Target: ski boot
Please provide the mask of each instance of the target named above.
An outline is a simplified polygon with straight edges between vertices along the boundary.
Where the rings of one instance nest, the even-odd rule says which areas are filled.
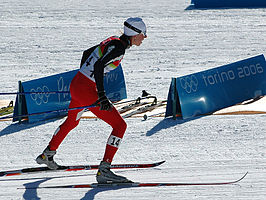
[[[43,153],[36,158],[36,162],[39,164],[43,164],[48,165],[46,166],[50,169],[53,169],[54,170],[59,168],[59,166],[53,159],[53,157],[56,153],[56,151],[51,151],[48,145],[47,147],[43,152]]]
[[[97,182],[101,184],[114,183],[131,183],[133,182],[129,180],[125,177],[114,174],[110,169],[111,168],[111,164],[107,162],[102,161],[100,164],[96,177]]]

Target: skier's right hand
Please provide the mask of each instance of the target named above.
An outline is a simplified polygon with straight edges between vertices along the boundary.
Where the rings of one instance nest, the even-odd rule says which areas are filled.
[[[100,106],[100,110],[102,110],[111,111],[113,107],[112,103],[109,100],[106,96],[104,91],[99,91],[98,94],[98,99],[95,104],[98,104],[99,102]]]

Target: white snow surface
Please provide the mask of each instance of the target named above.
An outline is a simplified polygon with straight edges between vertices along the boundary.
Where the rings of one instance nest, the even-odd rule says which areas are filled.
[[[148,37],[140,47],[134,47],[128,50],[122,62],[127,85],[128,98],[132,99],[138,97],[143,89],[161,98],[167,98],[171,78],[201,71],[265,53],[266,47],[266,8],[248,9],[217,9],[185,10],[190,5],[190,0],[168,0],[162,1],[154,0],[114,1],[86,0],[29,1],[21,0],[0,0],[0,51],[1,55],[0,70],[1,80],[0,84],[1,92],[12,92],[17,91],[18,80],[25,81],[77,69],[84,50],[112,35],[120,35],[124,20],[130,17],[142,17],[146,24]],[[195,186],[144,188],[62,189],[26,189],[31,186],[46,186],[90,183],[95,182],[95,171],[45,173],[8,177],[0,177],[0,200],[70,199],[109,199],[114,200],[137,199],[208,199],[217,200],[232,199],[261,200],[266,198],[266,167],[265,150],[266,115],[245,115],[207,116],[184,120],[176,120],[160,118],[154,118],[144,121],[139,118],[126,119],[128,127],[121,146],[112,163],[146,163],[167,160],[162,166],[151,169],[116,170],[116,172],[134,181],[147,182],[205,182],[235,180],[248,171],[247,177],[237,184],[220,186]],[[0,122],[0,171],[38,166],[34,161],[47,145],[54,132],[64,119],[32,124],[14,124],[7,122]],[[55,158],[59,164],[98,164],[102,159],[107,139],[111,131],[110,127],[101,120],[89,119],[81,121],[78,127],[70,133],[61,145]],[[1,96],[0,99],[10,99],[15,97]]]

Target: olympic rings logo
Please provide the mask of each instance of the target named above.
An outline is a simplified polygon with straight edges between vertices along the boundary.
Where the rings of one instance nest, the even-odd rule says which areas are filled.
[[[41,105],[43,103],[48,103],[48,99],[50,95],[49,92],[49,88],[47,86],[43,86],[41,89],[41,87],[37,87],[36,91],[35,89],[31,89],[32,94],[30,94],[31,98],[37,105]]]
[[[198,87],[198,81],[195,75],[190,75],[192,76],[187,76],[183,78],[180,79],[181,86],[187,93],[196,92]]]
[[[65,84],[64,82],[64,78],[62,77],[60,77],[57,81],[58,91],[60,92],[63,91],[70,91],[70,85]],[[59,93],[58,95],[58,99],[59,103],[61,101],[65,101],[70,98],[70,94],[69,93],[65,93],[61,94]],[[62,94],[62,98],[61,96]]]

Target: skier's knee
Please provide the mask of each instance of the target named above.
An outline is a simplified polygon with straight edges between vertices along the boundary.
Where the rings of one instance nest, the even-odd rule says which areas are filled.
[[[123,120],[119,123],[118,123],[114,126],[113,127],[114,130],[119,133],[124,134],[125,130],[126,132],[127,125],[125,121]]]
[[[127,125],[125,121],[124,120],[122,121],[121,122],[119,127],[121,132],[125,132],[127,127]]]

